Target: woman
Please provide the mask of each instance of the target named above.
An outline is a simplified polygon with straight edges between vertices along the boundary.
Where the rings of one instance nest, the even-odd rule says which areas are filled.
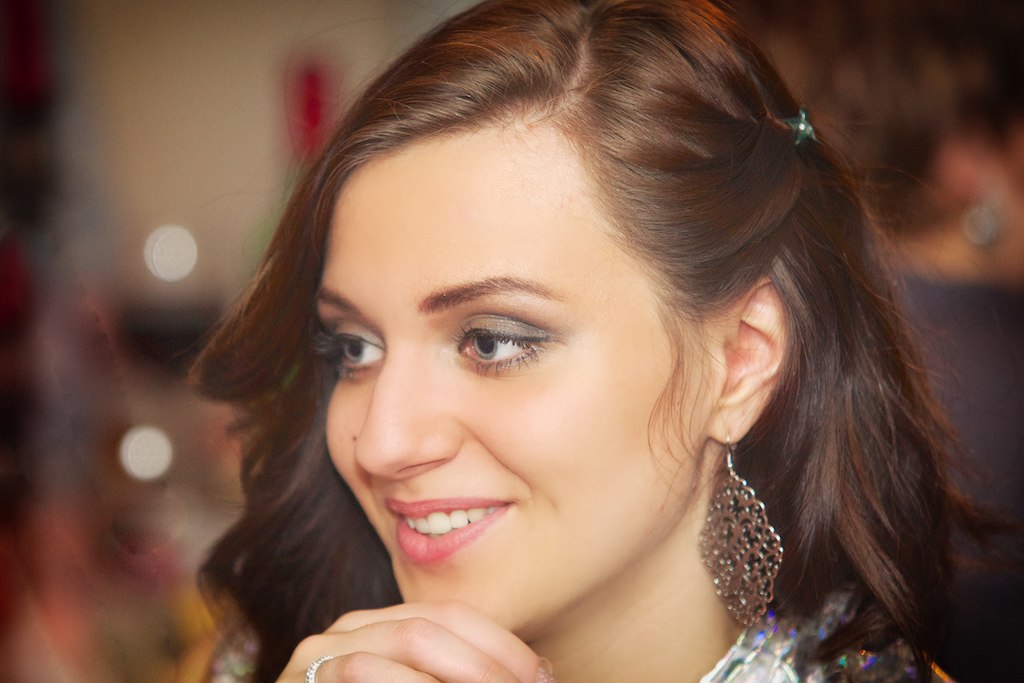
[[[247,436],[244,515],[215,548],[203,576],[235,621],[214,667],[227,681],[232,662],[252,657],[255,681],[558,681],[925,680],[948,581],[947,536],[956,512],[943,470],[947,435],[917,375],[870,240],[868,222],[843,170],[760,54],[718,10],[702,1],[488,2],[451,20],[412,48],[366,90],[296,192],[255,282],[200,358],[195,377],[208,394],[240,405]]]

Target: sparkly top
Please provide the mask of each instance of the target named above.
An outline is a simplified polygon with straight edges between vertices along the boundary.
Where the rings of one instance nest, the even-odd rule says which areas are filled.
[[[756,623],[742,632],[736,642],[711,672],[701,678],[700,683],[895,683],[920,680],[912,652],[902,641],[895,641],[880,651],[853,650],[825,663],[812,659],[816,646],[831,634],[844,620],[847,601],[842,595],[833,595],[815,618],[800,622],[779,617],[771,610]],[[935,667],[933,680],[953,682]]]
[[[234,631],[219,640],[211,665],[209,683],[249,683],[256,668],[255,664],[258,648],[255,638],[242,631]]]
[[[713,670],[700,679],[700,683],[895,683],[920,680],[910,649],[898,640],[883,650],[874,652],[859,650],[849,652],[830,662],[822,663],[811,659],[817,644],[828,636],[842,622],[847,601],[841,596],[833,596],[816,618],[800,622],[779,617],[770,611],[756,623],[742,632],[738,639]],[[253,638],[236,634],[221,640],[212,663],[210,683],[249,683],[254,670],[257,647]],[[936,669],[934,680],[952,683],[950,679]]]

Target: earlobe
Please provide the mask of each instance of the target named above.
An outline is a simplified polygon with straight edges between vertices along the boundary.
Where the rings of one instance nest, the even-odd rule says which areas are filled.
[[[767,279],[754,286],[726,317],[721,338],[725,375],[720,395],[709,425],[709,436],[721,442],[737,442],[749,431],[765,407],[777,382],[787,343],[787,329],[784,307],[775,286]]]

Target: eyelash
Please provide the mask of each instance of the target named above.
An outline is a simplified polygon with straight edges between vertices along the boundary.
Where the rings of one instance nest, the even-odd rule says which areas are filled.
[[[345,346],[350,343],[356,341],[368,344],[366,340],[357,335],[332,333],[325,330],[318,330],[314,335],[312,345],[314,354],[322,358],[333,370],[338,380],[350,379],[366,368],[355,368],[345,365],[344,360]]]
[[[542,345],[548,338],[540,336],[525,336],[511,335],[483,328],[474,328],[462,329],[455,341],[461,355],[466,355],[466,351],[477,340],[483,338],[490,338],[497,344],[510,343],[523,351],[510,358],[497,361],[491,361],[468,359],[478,374],[494,376],[515,368],[523,367],[536,360],[542,351]]]
[[[477,374],[488,376],[495,376],[510,370],[526,366],[538,358],[543,349],[542,345],[549,339],[542,335],[514,335],[478,327],[462,328],[453,340],[457,347],[460,355],[466,357]],[[345,364],[345,346],[353,342],[374,345],[358,335],[334,333],[319,329],[314,335],[312,345],[314,353],[332,367],[339,381],[351,379],[371,366],[351,367]],[[485,338],[490,339],[497,344],[512,344],[522,351],[509,358],[493,361],[473,359],[468,354],[475,342]]]

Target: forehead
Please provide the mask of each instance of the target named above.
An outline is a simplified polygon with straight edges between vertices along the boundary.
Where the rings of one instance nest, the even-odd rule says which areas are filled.
[[[550,127],[518,125],[491,128],[419,142],[366,164],[349,179],[339,196],[332,225],[324,281],[347,289],[372,274],[377,281],[423,281],[423,286],[497,275],[537,278],[555,273],[574,279],[593,279],[597,267],[603,271],[619,260],[618,269],[632,270],[624,253],[613,243],[611,226],[594,201],[593,186],[580,161],[562,135]]]

